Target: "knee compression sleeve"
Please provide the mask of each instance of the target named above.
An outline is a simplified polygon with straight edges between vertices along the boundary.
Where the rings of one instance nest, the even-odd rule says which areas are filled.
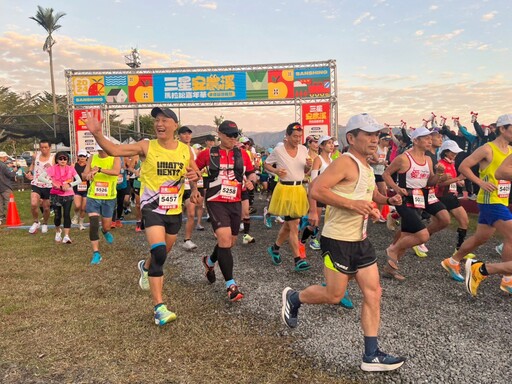
[[[91,241],[95,241],[99,240],[99,223],[100,217],[98,216],[90,216],[89,219],[90,224],[89,229],[89,237]]]
[[[163,266],[165,262],[167,254],[166,247],[165,243],[156,243],[151,246],[151,261],[148,276],[154,277],[158,277],[163,276]]]

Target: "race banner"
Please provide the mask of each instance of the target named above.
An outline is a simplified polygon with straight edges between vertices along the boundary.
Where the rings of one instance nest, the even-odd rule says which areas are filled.
[[[87,110],[74,110],[74,120],[76,136],[76,153],[77,153],[81,150],[85,150],[90,153],[95,153],[97,152],[95,148],[96,144],[96,140],[86,127],[84,121],[81,119],[85,119]]]
[[[302,124],[304,131],[304,138],[310,135],[315,135],[322,136],[331,134],[330,123],[330,103],[316,103],[314,104],[303,104],[301,116],[302,116]]]

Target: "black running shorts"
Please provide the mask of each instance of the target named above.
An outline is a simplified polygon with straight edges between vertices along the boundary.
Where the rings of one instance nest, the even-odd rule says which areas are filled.
[[[367,238],[364,241],[352,242],[337,240],[321,236],[320,243],[325,266],[330,269],[336,271],[349,275],[357,273],[358,269],[364,268],[376,263],[377,260],[375,250],[373,246]]]
[[[213,229],[215,232],[218,228],[225,227],[230,227],[233,236],[237,236],[239,232],[241,220],[241,202],[214,202],[206,201],[206,207],[208,211]]]
[[[166,234],[172,235],[176,235],[179,231],[181,227],[182,221],[182,214],[170,215],[165,215],[156,213],[151,210],[147,205],[142,208],[142,219],[144,227],[147,228],[153,226],[161,226],[165,227]]]

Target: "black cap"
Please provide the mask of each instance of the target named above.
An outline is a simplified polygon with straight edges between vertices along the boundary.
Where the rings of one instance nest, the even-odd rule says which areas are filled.
[[[239,133],[239,131],[238,127],[235,122],[227,120],[224,120],[220,125],[218,129],[219,131],[220,132],[224,134],[230,134]]]
[[[183,126],[178,129],[178,134],[191,133],[192,133],[192,131],[189,127],[185,126]]]
[[[160,113],[169,118],[172,118],[177,124],[178,122],[178,118],[177,116],[171,109],[167,108],[162,108],[156,107],[152,109],[151,114],[152,117],[156,118],[159,113]]]
[[[214,135],[210,135],[212,134],[205,136],[205,141],[214,141],[216,140]]]

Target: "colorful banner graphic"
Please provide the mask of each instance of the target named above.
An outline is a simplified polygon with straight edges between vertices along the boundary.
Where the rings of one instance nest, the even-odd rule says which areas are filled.
[[[85,150],[91,153],[96,153],[95,147],[96,145],[96,140],[86,127],[84,121],[81,119],[85,119],[87,110],[74,110],[74,121],[76,136],[76,153],[81,150]]]
[[[302,124],[304,131],[304,137],[311,135],[316,135],[321,136],[326,135],[330,135],[330,103],[315,103],[313,104],[302,104]]]

